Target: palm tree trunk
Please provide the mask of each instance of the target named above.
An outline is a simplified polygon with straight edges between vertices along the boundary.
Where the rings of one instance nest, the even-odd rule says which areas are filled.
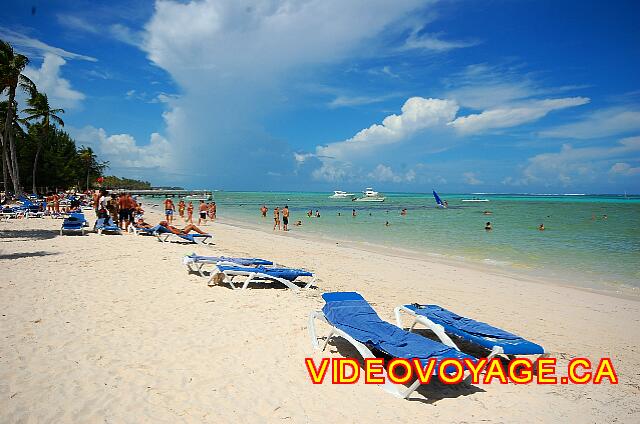
[[[90,168],[88,165],[87,169],[86,184],[86,190],[89,190],[89,184],[90,172]]]
[[[37,190],[36,183],[36,178],[38,161],[39,157],[42,147],[42,143],[38,143],[38,144],[34,160],[32,176],[32,190],[33,194],[36,194]]]
[[[3,140],[2,141],[1,149],[2,151],[0,160],[2,161],[3,177],[3,190],[6,196],[7,190],[7,186],[9,178],[8,165],[6,159],[6,151]]]
[[[14,190],[14,194],[17,196],[23,193],[20,184],[19,170],[17,158],[17,154],[13,134],[13,122],[14,112],[13,108],[16,90],[16,86],[11,85],[9,91],[9,101],[7,110],[7,114],[5,122],[5,141],[8,141],[9,150],[11,163],[10,172]]]

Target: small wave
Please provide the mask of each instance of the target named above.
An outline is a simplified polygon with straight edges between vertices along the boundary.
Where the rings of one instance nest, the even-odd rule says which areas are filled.
[[[507,261],[501,261],[493,259],[487,258],[486,258],[482,261],[485,263],[489,265],[498,266],[508,266],[512,265],[512,263]]]

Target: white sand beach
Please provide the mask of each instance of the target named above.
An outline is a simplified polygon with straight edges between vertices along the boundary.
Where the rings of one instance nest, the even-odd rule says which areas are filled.
[[[58,236],[61,221],[47,218],[14,220],[0,223],[0,338],[0,422],[252,422],[330,423],[339,422],[598,422],[640,422],[640,305],[639,301],[552,284],[545,284],[465,266],[398,257],[339,245],[215,223],[204,227],[215,235],[213,247],[160,243],[152,236]],[[304,357],[356,357],[356,351],[338,340],[324,352],[313,351],[307,329],[308,313],[323,306],[320,294],[327,291],[359,291],[383,318],[393,322],[393,307],[412,302],[435,303],[463,315],[498,325],[544,346],[558,361],[559,375],[571,357],[611,357],[619,377],[619,385],[529,385],[502,384],[446,386],[436,381],[419,389],[409,400],[396,399],[377,387],[360,383],[352,385],[311,384],[304,363]],[[203,278],[187,272],[180,259],[191,252],[269,258],[281,264],[311,269],[318,275],[318,289],[296,292],[275,287],[234,292],[226,286],[207,287]],[[155,224],[157,214],[146,219]]]

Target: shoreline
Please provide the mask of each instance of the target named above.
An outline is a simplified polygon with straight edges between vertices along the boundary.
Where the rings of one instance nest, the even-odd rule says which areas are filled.
[[[591,286],[581,286],[571,282],[574,278],[561,279],[546,275],[536,275],[532,272],[528,272],[514,268],[509,265],[490,264],[485,262],[472,260],[461,256],[424,252],[407,248],[400,248],[393,246],[387,246],[370,242],[366,242],[343,240],[326,235],[311,234],[295,231],[286,232],[281,231],[275,232],[244,221],[226,218],[217,218],[216,223],[260,232],[322,243],[329,245],[337,245],[367,252],[382,254],[399,258],[426,261],[432,261],[441,264],[455,267],[459,266],[468,269],[487,273],[491,273],[516,280],[531,282],[546,285],[558,286],[640,302],[640,288],[621,283],[617,285],[590,281]]]

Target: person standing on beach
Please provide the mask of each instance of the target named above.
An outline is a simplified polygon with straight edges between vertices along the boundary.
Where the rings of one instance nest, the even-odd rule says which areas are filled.
[[[191,201],[188,203],[187,210],[187,222],[191,223],[192,225],[193,221],[193,213],[194,207],[192,202]]]
[[[285,205],[285,206],[282,211],[283,221],[283,231],[288,231],[289,212],[288,205]]]
[[[125,222],[127,221],[128,211],[128,204],[126,196],[124,193],[121,193],[117,200],[117,206],[118,212],[117,214],[118,218],[116,222],[118,222],[121,229],[126,229]],[[128,221],[127,224],[128,226]]]
[[[184,200],[182,199],[181,199],[178,204],[178,210],[180,218],[184,220],[185,204]]]
[[[273,230],[275,231],[277,226],[278,231],[279,230],[281,229],[280,224],[280,212],[278,207],[277,206],[274,210],[274,226]]]
[[[263,218],[267,218],[266,217],[268,211],[268,207],[267,209],[266,205],[263,205],[260,210]]]
[[[215,201],[208,205],[209,218],[212,220],[216,220],[217,208]]]
[[[203,220],[206,225],[208,207],[206,203],[205,202],[201,200],[200,202],[199,209],[199,216],[198,225],[202,225]]]
[[[173,202],[170,198],[167,198],[164,203],[165,209],[165,213],[166,221],[170,224],[172,223],[173,219],[173,215],[175,210],[175,206]]]

